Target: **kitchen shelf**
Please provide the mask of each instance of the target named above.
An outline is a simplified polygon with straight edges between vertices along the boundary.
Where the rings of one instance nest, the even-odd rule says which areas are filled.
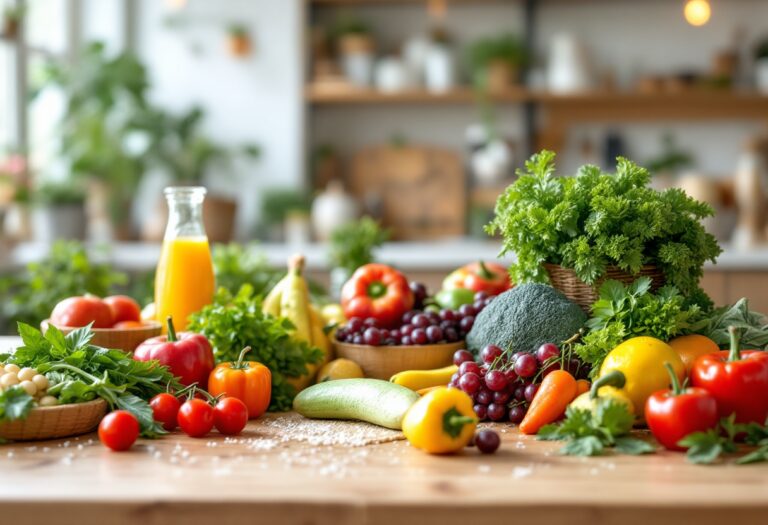
[[[307,3],[316,6],[329,6],[333,7],[356,6],[391,6],[414,5],[426,5],[433,2],[439,2],[442,0],[307,0]],[[446,4],[453,5],[465,5],[470,6],[488,4],[501,4],[510,3],[510,0],[443,0]],[[511,0],[520,3],[525,0]]]
[[[318,105],[375,104],[470,104],[476,102],[477,94],[470,88],[459,88],[443,93],[434,93],[424,90],[412,90],[394,93],[388,93],[371,89],[357,88],[341,89],[335,88],[329,89],[314,85],[309,85],[306,90],[305,97],[310,103]],[[527,90],[521,89],[512,89],[506,93],[494,95],[493,100],[501,102],[523,102],[531,98]]]

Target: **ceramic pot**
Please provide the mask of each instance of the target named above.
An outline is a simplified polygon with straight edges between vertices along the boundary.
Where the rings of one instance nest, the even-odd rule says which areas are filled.
[[[36,209],[34,213],[34,227],[35,237],[37,241],[49,244],[59,240],[85,240],[87,223],[85,209],[83,204],[70,204],[68,205],[54,205]]]
[[[591,86],[591,81],[586,53],[580,42],[570,34],[559,34],[552,37],[548,69],[548,89],[556,93],[570,93],[588,90]]]
[[[425,66],[425,82],[427,90],[434,93],[443,93],[451,90],[455,85],[456,70],[455,61],[452,49],[446,45],[437,43],[433,43],[430,47],[426,57]]]
[[[312,205],[311,215],[312,225],[316,238],[321,241],[328,241],[333,230],[357,218],[358,214],[358,205],[354,198],[345,192],[340,181],[336,180],[330,182],[326,190],[316,197]]]
[[[374,48],[373,41],[368,35],[354,34],[349,34],[340,38],[339,43],[339,50],[341,57],[341,69],[346,79],[352,84],[358,87],[370,87],[372,83],[374,64]]]
[[[519,76],[519,68],[518,68],[503,60],[495,60],[488,64],[486,71],[488,91],[492,93],[503,93],[509,91],[510,88],[517,83]]]

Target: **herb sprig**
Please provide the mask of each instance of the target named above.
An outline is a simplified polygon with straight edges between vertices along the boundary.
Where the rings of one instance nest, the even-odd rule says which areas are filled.
[[[768,461],[768,425],[762,426],[755,423],[745,424],[739,424],[735,422],[735,417],[732,413],[730,417],[721,419],[717,427],[703,432],[695,432],[680,440],[679,445],[688,448],[686,455],[688,461],[695,464],[711,464],[716,462],[724,455],[738,452],[737,436],[745,435],[744,443],[756,448],[735,460],[735,464],[742,465]]]
[[[608,447],[621,454],[637,455],[655,452],[655,448],[647,442],[627,435],[632,428],[634,417],[624,404],[611,399],[598,399],[594,410],[569,407],[566,412],[566,417],[561,423],[546,425],[540,430],[537,436],[539,440],[562,441],[568,442],[559,450],[562,455],[585,456],[603,455]]]

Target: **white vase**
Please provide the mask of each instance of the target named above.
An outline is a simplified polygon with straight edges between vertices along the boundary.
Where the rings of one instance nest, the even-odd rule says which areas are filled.
[[[588,63],[586,53],[580,42],[570,34],[559,34],[552,37],[549,58],[547,81],[549,90],[555,93],[570,93],[588,90],[591,86]]]
[[[768,57],[762,58],[755,61],[754,67],[755,73],[755,86],[758,92],[762,94],[768,94]]]
[[[337,180],[329,182],[326,190],[316,197],[312,205],[311,216],[312,225],[316,238],[321,241],[327,241],[335,229],[357,218],[358,214],[358,205],[354,198],[345,192],[341,183]]]
[[[374,58],[373,54],[363,53],[346,54],[341,57],[341,65],[344,76],[350,83],[357,87],[370,87],[372,82],[374,63]]]
[[[403,55],[406,66],[410,72],[412,81],[416,86],[420,86],[425,83],[426,65],[427,56],[431,46],[429,39],[424,36],[419,35],[408,39],[405,43],[403,49]]]
[[[425,82],[427,90],[434,93],[443,93],[451,90],[455,85],[455,60],[452,49],[446,45],[438,43],[433,43],[430,47],[426,57],[425,66]]]
[[[394,93],[406,90],[411,86],[410,72],[403,61],[395,57],[387,57],[381,59],[377,62],[374,77],[374,83],[377,90],[387,93]]]

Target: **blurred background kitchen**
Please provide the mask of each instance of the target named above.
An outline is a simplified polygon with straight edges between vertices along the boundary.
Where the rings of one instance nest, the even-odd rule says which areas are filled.
[[[351,267],[375,246],[377,257],[434,286],[447,271],[476,258],[494,259],[499,245],[482,233],[497,197],[530,153],[545,147],[557,151],[560,173],[571,173],[584,162],[612,168],[616,155],[625,155],[653,170],[655,187],[680,186],[718,211],[708,226],[726,247],[717,265],[708,267],[703,285],[718,304],[749,296],[755,309],[768,311],[768,252],[766,248],[768,83],[768,1],[759,0],[0,0],[0,275],[1,302],[0,325],[31,314],[57,286],[103,288],[116,284],[148,302],[167,213],[161,192],[165,185],[205,185],[209,191],[205,205],[206,230],[217,247],[216,264],[220,283],[260,271],[266,283],[294,250],[304,250],[316,281],[327,286],[331,269]],[[36,280],[39,294],[27,297],[18,294]],[[371,216],[375,222],[353,222]]]

